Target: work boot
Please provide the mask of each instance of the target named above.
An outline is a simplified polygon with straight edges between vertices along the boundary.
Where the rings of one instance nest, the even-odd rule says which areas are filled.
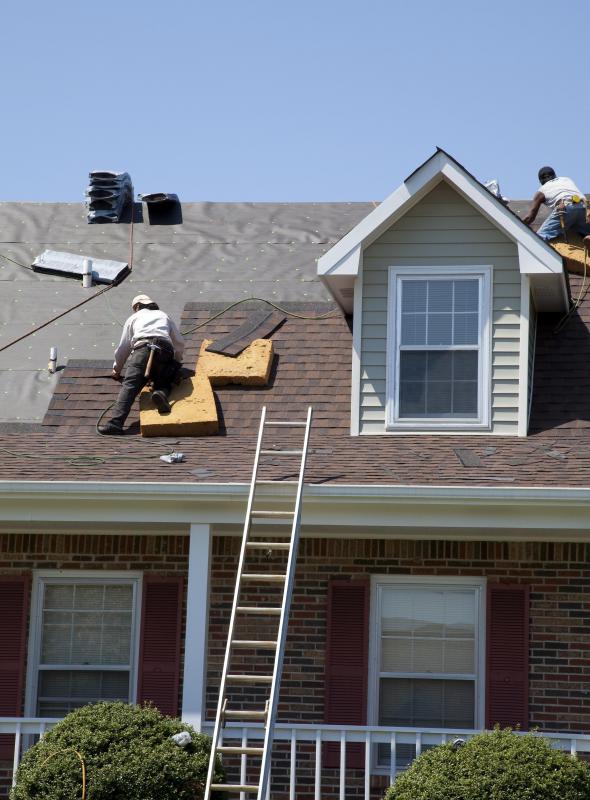
[[[109,422],[98,426],[98,432],[102,435],[123,435],[123,430],[122,426],[117,424],[113,422]]]
[[[160,389],[153,391],[151,396],[153,402],[157,409],[160,414],[165,414],[170,412],[171,408],[166,392]]]

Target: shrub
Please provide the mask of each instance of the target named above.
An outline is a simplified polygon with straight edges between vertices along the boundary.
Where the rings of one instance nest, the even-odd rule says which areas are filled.
[[[73,711],[24,754],[16,776],[16,784],[11,793],[12,800],[76,800],[82,796],[82,765],[76,751],[82,755],[86,771],[86,797],[90,800],[195,800],[202,797],[207,771],[211,738],[196,732],[180,720],[162,716],[158,710],[149,706],[141,707],[115,702],[88,705]],[[177,745],[170,737],[182,731],[189,731],[193,740],[184,748]],[[218,770],[216,781],[223,778]]]
[[[386,793],[385,800],[590,800],[590,770],[585,763],[572,759],[567,753],[553,749],[547,741],[533,734],[519,735],[510,731],[497,729],[492,732],[477,735],[460,747],[455,747],[449,743],[426,751],[418,757],[407,771],[398,777]]]

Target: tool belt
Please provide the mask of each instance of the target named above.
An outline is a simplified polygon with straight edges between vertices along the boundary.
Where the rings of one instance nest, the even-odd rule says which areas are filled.
[[[583,198],[578,195],[574,195],[569,198],[565,198],[560,200],[556,202],[555,206],[555,210],[559,213],[564,213],[567,208],[572,205],[581,205],[586,208],[585,198]]]
[[[152,350],[162,351],[172,355],[174,354],[174,350],[170,341],[166,339],[153,337],[153,338],[138,340],[133,347],[133,351],[146,347],[148,347]]]

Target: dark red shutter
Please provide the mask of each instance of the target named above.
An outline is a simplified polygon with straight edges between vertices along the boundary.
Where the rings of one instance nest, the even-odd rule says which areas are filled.
[[[529,617],[529,587],[516,585],[488,584],[487,618],[486,703],[486,726],[491,729],[495,725],[515,727],[519,725],[522,730],[528,729]]]
[[[143,582],[142,610],[138,686],[138,703],[151,702],[164,714],[174,716],[178,714],[178,699],[180,672],[180,649],[183,578],[165,578],[146,576]]]
[[[325,695],[325,722],[331,724],[366,725],[368,676],[369,580],[332,580],[328,587]],[[364,764],[364,746],[353,744],[347,748],[347,767],[362,768]],[[325,747],[324,758],[326,767],[339,767],[340,744],[330,744]]]
[[[25,674],[26,635],[30,590],[30,576],[0,576],[0,716],[20,717],[22,713],[23,694]],[[0,760],[12,762],[14,753],[14,735],[0,735]]]

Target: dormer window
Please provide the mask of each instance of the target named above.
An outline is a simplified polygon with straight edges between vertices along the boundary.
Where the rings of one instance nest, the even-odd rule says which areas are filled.
[[[389,267],[387,402],[387,428],[413,430],[486,428],[489,424],[490,387],[489,341],[490,267]]]

